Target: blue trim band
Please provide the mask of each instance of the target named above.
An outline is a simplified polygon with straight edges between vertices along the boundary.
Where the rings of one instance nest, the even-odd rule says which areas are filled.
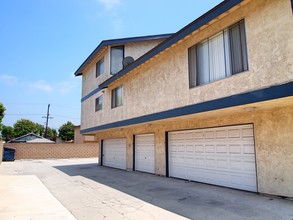
[[[281,85],[274,86],[267,88],[245,93],[218,99],[205,102],[182,107],[177,108],[170,110],[165,111],[151,114],[139,117],[124,120],[94,127],[81,130],[81,134],[108,129],[137,124],[142,123],[171,118],[210,111],[249,104],[265,101],[292,96],[293,96],[293,82],[289,82],[289,83]]]
[[[82,98],[81,101],[82,102],[86,100],[92,96],[93,95],[99,92],[101,90],[99,87],[97,88]]]
[[[103,46],[111,44],[123,43],[133,41],[136,39],[141,40],[145,38],[156,37],[161,38],[166,37],[170,37],[169,38],[136,60],[128,66],[116,74],[99,85],[99,87],[84,97],[82,98],[82,102],[88,98],[92,95],[96,93],[98,88],[102,89],[108,87],[108,85],[115,81],[140,65],[169,47],[193,32],[225,12],[242,2],[244,0],[226,0],[221,3],[212,9],[201,16],[191,23],[174,34],[160,35],[145,37],[130,38],[120,39],[115,40],[103,41],[92,53],[86,60],[79,68],[75,73],[76,76],[81,75],[81,70],[95,55]]]

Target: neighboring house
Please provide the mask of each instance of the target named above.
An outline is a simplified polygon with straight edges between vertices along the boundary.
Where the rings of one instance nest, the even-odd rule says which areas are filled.
[[[171,36],[167,35],[134,38],[103,41],[76,71],[75,76],[82,75],[82,96],[81,133],[85,135],[94,135],[99,142],[101,155],[100,159],[101,165],[123,169],[140,171],[262,193],[293,197],[293,96],[293,20],[290,0],[226,0]],[[135,60],[123,68],[121,61],[125,56],[132,56]]]
[[[40,136],[33,133],[28,133],[28,134],[15,138],[9,141],[8,143],[56,143],[52,141]]]
[[[80,125],[76,126],[74,126],[74,143],[77,144],[82,144],[84,143],[84,139],[80,132]]]
[[[76,125],[78,126],[74,126],[74,141],[72,141],[76,144],[80,144],[89,143],[97,142],[95,138],[95,135],[82,135],[80,132],[80,125]]]

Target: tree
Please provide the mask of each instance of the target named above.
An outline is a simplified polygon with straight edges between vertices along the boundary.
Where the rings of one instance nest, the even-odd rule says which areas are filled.
[[[3,125],[2,130],[2,137],[5,142],[12,140],[15,136],[14,130],[13,127],[9,126],[7,126]]]
[[[29,133],[35,133],[39,135],[41,133],[37,132],[39,131],[39,128],[37,124],[27,119],[19,119],[14,125],[14,129],[15,137],[19,137],[25,135]]]
[[[59,131],[58,129],[59,135],[59,137],[64,141],[68,141],[73,140],[74,136],[74,125],[70,122],[68,120],[68,122],[60,126]]]
[[[2,121],[2,120],[5,114],[5,110],[6,110],[3,104],[1,102],[0,105],[0,129],[1,127],[2,123],[1,125]]]
[[[36,123],[35,124],[35,128],[34,133],[40,136],[43,136],[44,132],[45,129],[43,125]]]
[[[56,141],[57,133],[56,129],[51,129],[49,126],[47,132],[47,137],[44,138],[47,138],[53,141]]]

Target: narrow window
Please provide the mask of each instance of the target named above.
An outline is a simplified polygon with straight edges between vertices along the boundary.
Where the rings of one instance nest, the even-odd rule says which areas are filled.
[[[190,87],[193,87],[215,81],[244,71],[248,69],[248,64],[246,42],[245,29],[244,20],[243,20],[222,31],[209,38],[204,40],[192,47],[188,51],[189,75]]]
[[[95,104],[95,110],[96,112],[102,110],[103,102],[103,95],[99,96],[97,99],[96,97]]]
[[[103,74],[104,72],[104,56],[103,58],[99,60],[96,64],[96,77],[97,77]]]
[[[123,45],[121,46],[115,46],[111,47],[111,58],[110,71],[112,75],[113,75],[120,71],[123,67],[122,61],[124,57],[124,47]]]
[[[112,102],[111,107],[114,108],[121,106],[123,104],[122,100],[123,92],[122,86],[120,86],[112,90]]]

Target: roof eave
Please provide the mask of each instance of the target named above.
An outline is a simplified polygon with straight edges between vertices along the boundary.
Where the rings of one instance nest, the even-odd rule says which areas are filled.
[[[104,46],[113,45],[117,44],[134,42],[151,40],[164,39],[166,39],[173,35],[173,34],[170,33],[168,34],[153,35],[147,36],[132,37],[128,38],[112,39],[102,41],[94,50],[86,59],[75,72],[74,74],[75,76],[79,76],[83,74],[82,71],[84,68],[93,58]]]
[[[219,16],[244,1],[245,0],[225,0],[189,24],[171,36],[166,40],[136,60],[130,65],[123,69],[119,72],[99,85],[100,89],[106,88],[110,84],[122,76],[134,69],[161,52],[193,32]]]

